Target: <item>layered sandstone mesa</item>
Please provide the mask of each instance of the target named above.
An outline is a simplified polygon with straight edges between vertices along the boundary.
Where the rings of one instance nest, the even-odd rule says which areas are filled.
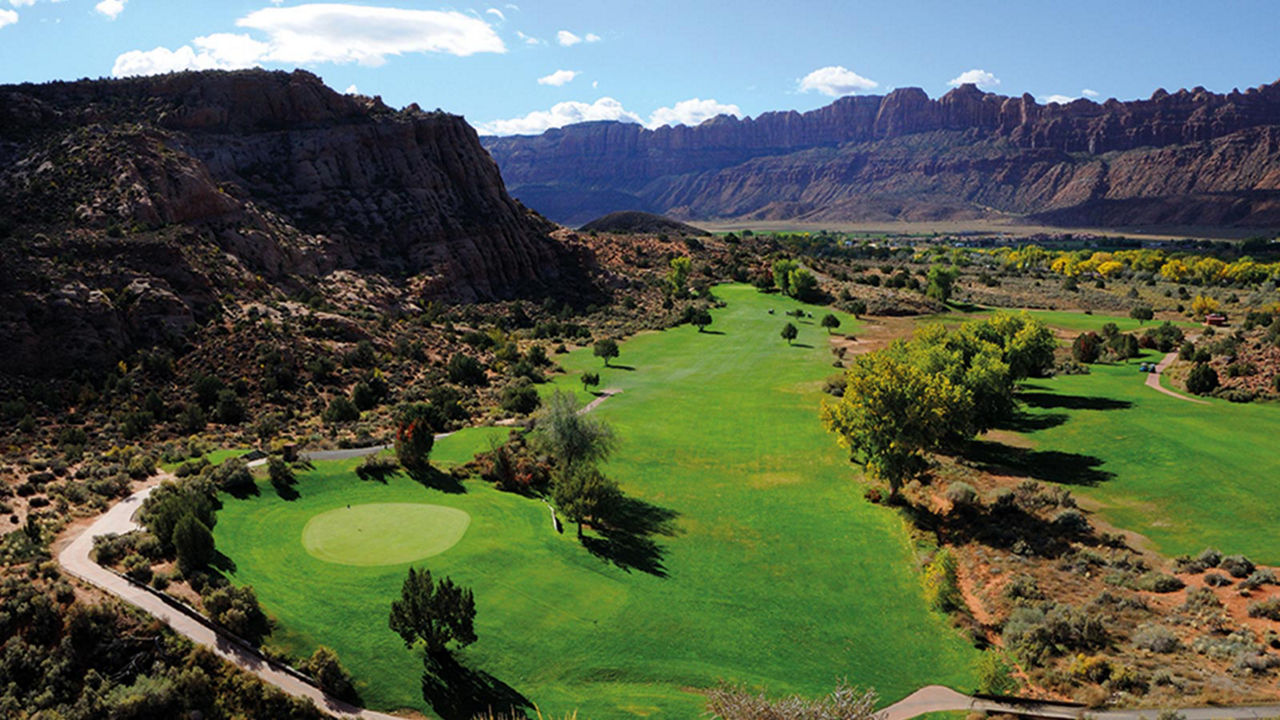
[[[1031,96],[1005,97],[964,85],[935,100],[916,88],[897,89],[884,96],[845,97],[810,113],[776,112],[743,119],[721,116],[694,127],[665,127],[654,130],[617,122],[582,123],[533,136],[483,138],[516,197],[553,219],[572,224],[618,209],[639,209],[694,220],[737,218],[816,220],[958,219],[1013,214],[1072,224],[1223,224],[1270,227],[1280,222],[1280,84],[1216,95],[1200,87],[1171,94],[1159,89],[1147,100],[1038,104]]]
[[[499,299],[557,283],[566,261],[546,222],[509,197],[496,166],[465,119],[439,111],[393,110],[378,99],[338,94],[311,73],[251,71],[174,74],[149,78],[0,87],[0,249],[5,278],[0,284],[0,363],[5,370],[37,371],[102,359],[171,338],[221,312],[224,299],[268,286],[286,292],[322,286],[333,273],[353,271],[390,279],[410,301]]]

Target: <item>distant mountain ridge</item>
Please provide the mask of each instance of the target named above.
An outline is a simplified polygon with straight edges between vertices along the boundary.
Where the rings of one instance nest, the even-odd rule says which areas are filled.
[[[1137,223],[1280,225],[1280,87],[1279,83],[1218,95],[1199,87],[1174,93],[1157,90],[1148,100],[1038,104],[1032,96],[1005,97],[966,84],[932,100],[919,88],[897,89],[883,96],[851,96],[810,112],[773,112],[742,119],[722,115],[694,127],[665,127],[654,130],[619,122],[582,123],[531,136],[482,137],[514,196],[556,221],[574,223],[626,206],[692,220],[739,218],[820,220],[942,219],[1017,214],[1070,223]]]

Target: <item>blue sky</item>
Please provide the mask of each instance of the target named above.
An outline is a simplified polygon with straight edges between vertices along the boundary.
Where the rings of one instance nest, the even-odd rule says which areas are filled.
[[[397,108],[412,102],[456,112],[489,132],[531,132],[580,119],[625,119],[648,124],[695,123],[720,111],[753,116],[765,111],[816,108],[845,93],[881,94],[896,87],[919,86],[936,98],[958,78],[979,79],[986,89],[1012,96],[1028,92],[1040,99],[1148,97],[1155,88],[1205,87],[1221,92],[1280,80],[1280,6],[1273,2],[1155,0],[963,2],[896,0],[889,2],[630,0],[448,4],[410,0],[316,3],[290,0],[0,0],[0,82],[43,81],[214,67],[308,68],[335,88],[379,96]]]

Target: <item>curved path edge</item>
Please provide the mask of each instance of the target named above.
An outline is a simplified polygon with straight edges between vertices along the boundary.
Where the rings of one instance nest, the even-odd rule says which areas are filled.
[[[880,720],[909,720],[925,713],[952,711],[972,711],[1073,720],[1092,718],[1096,720],[1155,720],[1164,709],[1094,710],[1078,704],[965,695],[949,688],[934,685],[922,688],[879,713]],[[1223,706],[1188,708],[1177,708],[1176,712],[1186,720],[1258,720],[1280,716],[1280,704],[1250,706]]]
[[[99,565],[91,559],[94,538],[112,533],[123,534],[139,528],[133,516],[153,490],[153,486],[139,491],[117,503],[76,536],[57,555],[58,562],[68,574],[111,594],[159,619],[179,634],[211,650],[231,663],[289,694],[311,700],[317,708],[333,716],[366,720],[404,720],[396,716],[356,707],[329,695],[291,668],[268,659],[237,637],[213,625],[193,610],[184,609],[175,602],[167,601],[151,591]]]
[[[1175,398],[1189,402],[1205,405],[1209,404],[1208,402],[1200,399],[1190,397],[1169,389],[1160,384],[1160,380],[1163,373],[1166,368],[1173,363],[1177,356],[1177,352],[1171,352],[1166,354],[1164,358],[1156,364],[1155,370],[1147,375],[1146,380],[1146,385],[1160,392]]]

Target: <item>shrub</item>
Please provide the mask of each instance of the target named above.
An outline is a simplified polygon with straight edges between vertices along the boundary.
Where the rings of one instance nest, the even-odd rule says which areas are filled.
[[[152,578],[152,570],[150,562],[145,558],[140,555],[130,555],[125,559],[124,564],[125,574],[130,578],[141,583],[149,583]]]
[[[1196,560],[1204,565],[1204,567],[1216,567],[1223,561],[1223,556],[1221,552],[1213,548],[1206,548],[1197,556]]]
[[[1157,593],[1165,593],[1176,592],[1186,586],[1182,581],[1173,576],[1153,571],[1140,576],[1135,583],[1137,589]]]
[[[344,396],[337,396],[332,399],[322,415],[324,422],[333,424],[358,420],[360,416],[360,411],[352,401]]]
[[[1224,587],[1232,584],[1231,580],[1225,576],[1219,573],[1207,573],[1204,579],[1205,584],[1212,587]]]
[[[1194,394],[1203,395],[1211,392],[1219,386],[1220,382],[1217,372],[1211,366],[1204,362],[1197,362],[1189,372],[1186,382],[1186,390]]]
[[[180,519],[174,528],[172,541],[176,554],[179,569],[184,575],[207,567],[215,556],[214,538],[208,527],[203,524],[193,514],[187,514]]]
[[[953,482],[947,489],[945,495],[947,499],[955,508],[965,508],[970,507],[978,503],[979,499],[977,491],[969,484],[962,482]]]
[[[1273,571],[1264,568],[1256,570],[1238,585],[1240,588],[1246,590],[1253,590],[1267,584],[1276,584],[1276,577]]]
[[[456,353],[450,359],[447,365],[447,373],[450,381],[463,385],[477,386],[486,384],[486,377],[484,368],[478,360],[462,353]]]
[[[1251,603],[1248,607],[1248,616],[1255,618],[1260,617],[1275,621],[1280,621],[1280,597],[1276,597]]]
[[[271,629],[270,621],[263,612],[252,588],[228,586],[217,588],[205,587],[208,593],[202,595],[204,606],[211,619],[245,640],[255,645],[259,644],[264,636],[270,633]]]
[[[341,664],[337,655],[333,650],[325,646],[320,646],[309,659],[302,663],[300,669],[311,675],[322,690],[339,699],[349,702],[354,702],[359,699],[349,673]]]
[[[1235,578],[1245,578],[1252,574],[1255,569],[1255,565],[1243,555],[1231,555],[1223,558],[1218,566]]]
[[[1098,335],[1092,332],[1087,332],[1079,335],[1072,343],[1072,357],[1077,363],[1092,364],[1098,360],[1101,350],[1101,341]]]
[[[540,399],[536,389],[527,378],[522,378],[508,385],[503,389],[500,402],[502,409],[508,412],[516,414],[528,414],[537,409],[540,404]]]
[[[216,486],[223,491],[233,494],[246,494],[253,493],[256,489],[256,484],[246,461],[241,458],[232,458],[211,469],[209,475]]]
[[[223,424],[238,424],[244,419],[245,410],[234,390],[224,389],[219,392],[213,414],[214,421]]]
[[[938,551],[932,561],[925,569],[924,577],[926,598],[931,607],[942,612],[949,612],[962,606],[962,599],[958,588],[957,569],[955,557],[944,547]]]
[[[1013,577],[1003,590],[1004,597],[1013,602],[1024,601],[1035,601],[1042,600],[1045,596],[1034,577],[1024,574]]]
[[[1077,509],[1072,508],[1060,511],[1054,517],[1052,521],[1055,528],[1064,533],[1069,534],[1082,534],[1087,532],[1090,526],[1085,516]]]

